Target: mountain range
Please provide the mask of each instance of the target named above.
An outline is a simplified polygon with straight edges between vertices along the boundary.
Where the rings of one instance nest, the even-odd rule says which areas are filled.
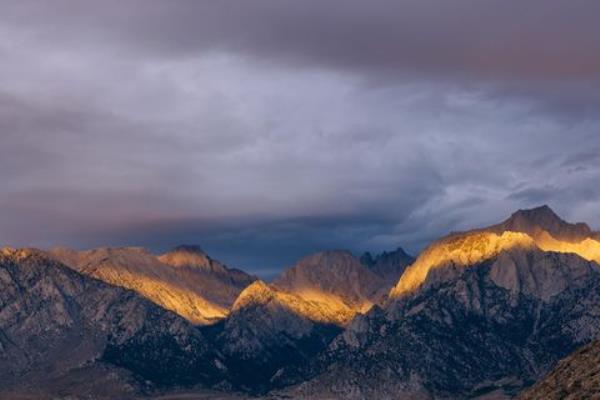
[[[269,283],[212,259],[197,246],[181,246],[158,256],[140,248],[103,248],[81,251],[61,247],[49,250],[3,248],[0,257],[0,394],[84,398],[139,398],[183,390],[212,391],[223,398],[241,396],[280,398],[388,399],[429,398],[544,398],[584,387],[588,394],[598,390],[598,380],[581,381],[596,347],[577,349],[600,338],[600,236],[583,223],[568,224],[546,205],[534,209],[517,211],[500,224],[449,235],[433,242],[414,259],[400,248],[374,256],[367,252],[359,258],[344,250],[326,251],[304,257]],[[580,382],[576,388],[564,380]]]

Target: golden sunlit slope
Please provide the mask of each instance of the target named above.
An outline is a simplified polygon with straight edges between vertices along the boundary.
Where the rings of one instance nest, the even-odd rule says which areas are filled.
[[[156,257],[163,263],[178,268],[190,268],[218,274],[227,274],[230,270],[217,261],[212,259],[197,246],[181,245],[168,252]]]
[[[282,307],[299,316],[314,322],[329,324],[344,325],[353,317],[355,313],[347,307],[340,306],[337,302],[322,298],[318,300],[308,300],[303,297],[293,293],[286,292],[264,282],[257,280],[242,291],[232,307],[231,312],[234,313],[249,307],[261,306],[270,307]]]
[[[212,259],[197,246],[186,246],[179,246],[172,250],[158,257],[158,260],[176,270],[176,274],[198,293],[211,302],[224,308],[229,309],[243,289],[256,280],[256,277],[250,275],[240,270],[229,268],[217,261]]]
[[[467,266],[479,263],[498,255],[503,251],[518,247],[535,247],[534,241],[526,234],[514,232],[505,232],[500,235],[489,232],[473,232],[471,233],[452,235],[431,244],[404,273],[397,284],[390,293],[390,297],[398,297],[416,289],[425,281],[430,270],[451,264],[459,266]]]
[[[236,281],[226,275],[227,270],[220,271],[225,276],[216,276],[209,267],[204,269],[199,265],[173,267],[162,262],[154,255],[141,248],[102,248],[79,252],[70,249],[58,248],[48,252],[54,257],[79,272],[111,284],[133,290],[166,309],[170,310],[196,324],[209,324],[227,316],[231,305],[241,290],[254,279],[250,277]],[[170,256],[162,257],[167,260],[171,258],[182,259],[185,255],[179,255],[180,250],[174,250]]]
[[[579,242],[572,243],[558,240],[554,238],[547,232],[541,232],[535,239],[536,244],[544,251],[550,251],[562,253],[574,253],[589,261],[594,261],[600,264],[600,242],[591,238],[587,238]]]
[[[594,234],[587,225],[582,223],[570,224],[561,219],[547,205],[529,210],[519,210],[503,223],[486,228],[452,235],[437,241],[430,245],[405,272],[389,295],[393,298],[415,290],[425,281],[429,272],[433,269],[451,264],[464,267],[476,264],[492,258],[505,251],[515,248],[538,248],[545,252],[573,253],[589,261],[600,263],[600,242],[594,239]]]

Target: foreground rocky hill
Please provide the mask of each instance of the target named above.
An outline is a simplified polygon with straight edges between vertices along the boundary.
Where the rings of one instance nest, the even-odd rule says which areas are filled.
[[[564,359],[546,376],[539,382],[519,396],[519,400],[559,400],[600,399],[600,342],[595,342],[576,351]]]

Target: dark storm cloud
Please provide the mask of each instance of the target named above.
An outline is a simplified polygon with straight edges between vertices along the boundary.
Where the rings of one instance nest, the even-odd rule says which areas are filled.
[[[100,2],[64,1],[4,1],[0,15],[0,242],[12,245],[143,245],[158,250],[183,242],[196,242],[234,266],[250,266],[266,276],[308,251],[344,247],[357,251],[390,249],[402,244],[414,253],[439,234],[496,222],[517,208],[548,203],[566,217],[600,226],[600,163],[600,24],[600,3],[593,1],[354,1],[107,1]]]
[[[33,20],[45,36],[66,40],[68,45],[75,44],[81,36],[88,43],[103,46],[105,39],[134,51],[170,56],[187,55],[208,49],[221,48],[257,55],[280,57],[295,62],[303,60],[343,68],[354,68],[392,71],[407,68],[417,72],[425,70],[493,77],[499,76],[540,79],[597,79],[600,75],[600,60],[597,21],[600,5],[592,0],[574,0],[567,4],[558,0],[531,1],[527,2],[463,0],[448,2],[425,0],[394,1],[388,0],[361,1],[357,0],[320,1],[262,0],[249,2],[230,0],[216,2],[135,0],[126,2],[109,0],[104,2],[59,1],[51,2],[9,2],[4,8],[4,18],[15,24]]]

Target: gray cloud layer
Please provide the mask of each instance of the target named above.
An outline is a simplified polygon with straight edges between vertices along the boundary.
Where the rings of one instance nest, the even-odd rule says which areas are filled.
[[[334,247],[380,250],[402,245],[415,252],[438,234],[497,221],[515,209],[547,202],[566,217],[600,226],[600,90],[600,3],[593,1],[368,1],[218,1],[131,1],[124,2],[4,1],[0,18],[0,161],[0,242],[11,245],[146,245],[158,250],[180,242],[198,242],[227,262],[268,274],[308,251]]]

